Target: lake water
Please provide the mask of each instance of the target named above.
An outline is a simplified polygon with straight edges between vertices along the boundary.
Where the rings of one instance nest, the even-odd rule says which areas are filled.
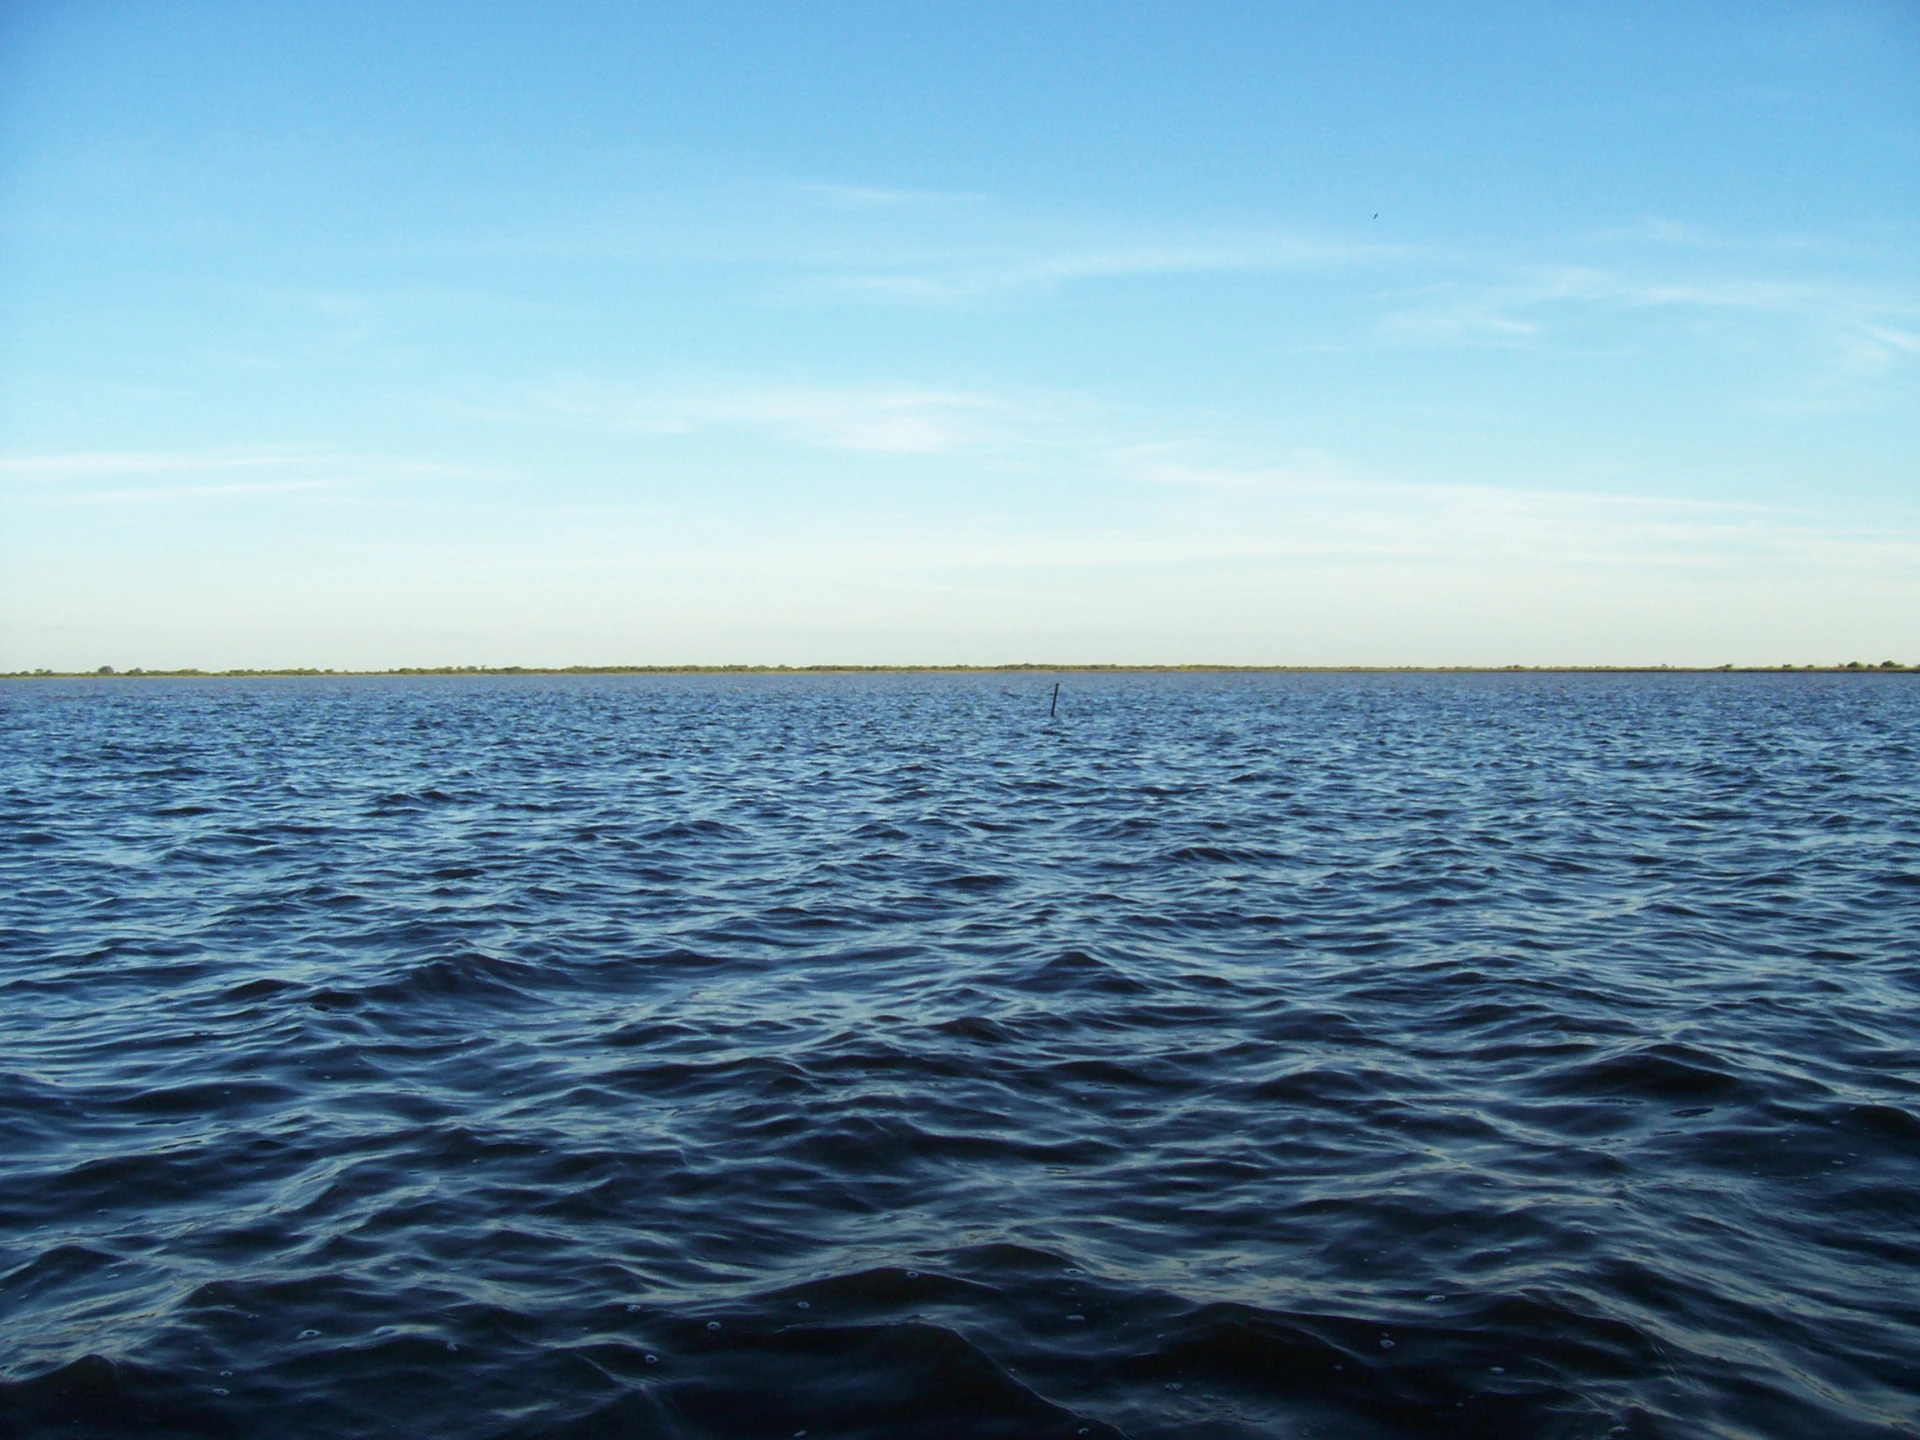
[[[1920,1395],[1920,678],[1910,676],[1064,675],[15,682],[0,684],[0,1435],[595,1437],[1914,1436]]]

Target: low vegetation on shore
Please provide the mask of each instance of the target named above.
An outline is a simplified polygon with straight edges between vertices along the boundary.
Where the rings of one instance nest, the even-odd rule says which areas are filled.
[[[208,670],[99,667],[89,671],[30,670],[0,673],[2,679],[357,677],[485,677],[559,675],[707,675],[1092,673],[1378,673],[1382,674],[1615,673],[1916,673],[1920,668],[1889,660],[1874,664],[1857,661],[1824,665],[1687,667],[1659,664],[1636,666],[1520,665],[1494,666],[1377,666],[1052,664],[1033,662],[998,665],[736,665],[475,666],[401,667],[378,670],[340,670],[303,667]]]

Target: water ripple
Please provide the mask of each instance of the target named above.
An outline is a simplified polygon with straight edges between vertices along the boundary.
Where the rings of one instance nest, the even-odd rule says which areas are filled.
[[[0,686],[0,1425],[5,1435],[595,1437],[1904,1436],[1920,1404],[1920,811],[1912,803],[1920,693],[1907,676],[1511,676],[1068,676],[1049,721],[1050,680],[996,676],[45,682]]]

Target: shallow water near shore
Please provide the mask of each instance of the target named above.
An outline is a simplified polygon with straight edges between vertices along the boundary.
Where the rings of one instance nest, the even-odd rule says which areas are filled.
[[[48,681],[0,685],[0,1436],[607,1437],[1898,1436],[1920,1429],[1920,681],[1906,676],[1068,675],[1050,720],[1051,675]]]

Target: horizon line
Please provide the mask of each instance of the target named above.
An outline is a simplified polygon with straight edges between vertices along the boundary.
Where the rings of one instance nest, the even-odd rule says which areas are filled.
[[[1877,663],[1854,661],[1827,664],[1721,665],[1630,664],[1383,665],[1375,664],[1318,665],[1302,664],[1015,662],[996,664],[704,664],[505,666],[406,666],[371,669],[296,667],[205,669],[191,667],[164,669],[99,667],[92,670],[63,671],[43,668],[0,672],[0,680],[99,679],[165,679],[487,677],[573,675],[1012,674],[1056,673],[1221,674],[1295,673],[1302,674],[1510,674],[1514,673],[1649,674],[1915,673],[1920,668],[1889,660]]]

